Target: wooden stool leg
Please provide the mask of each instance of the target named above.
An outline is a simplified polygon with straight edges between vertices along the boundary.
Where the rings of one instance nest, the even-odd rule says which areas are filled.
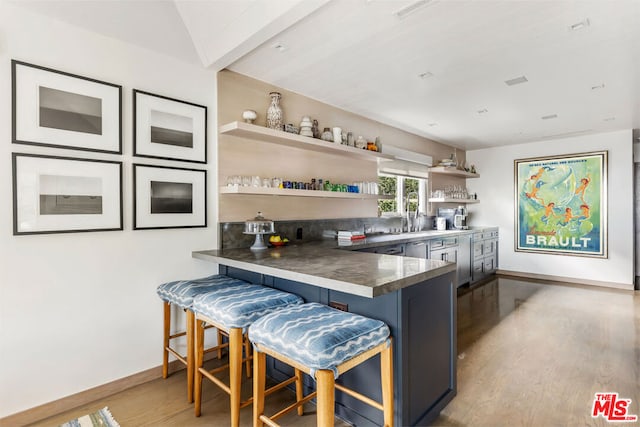
[[[381,352],[381,372],[382,394],[384,418],[384,427],[394,427],[394,406],[393,383],[392,345],[391,343],[389,347]]]
[[[217,343],[218,347],[217,352],[217,356],[219,360],[222,359],[222,348],[220,347],[223,341],[223,336],[220,330],[218,328],[217,331]]]
[[[264,414],[265,389],[266,379],[266,354],[261,352],[257,351],[254,354],[254,369],[253,392],[253,427],[263,427],[264,423],[260,420],[260,416]]]
[[[188,402],[192,403],[194,399],[193,392],[194,386],[195,354],[194,331],[194,321],[195,317],[194,312],[190,310],[186,310],[186,326],[187,348],[187,371],[188,393]]]
[[[246,372],[247,378],[251,378],[251,364],[250,360],[251,352],[251,344],[248,338],[248,336],[244,336],[244,348],[246,360]]]
[[[333,371],[329,370],[318,370],[315,375],[317,384],[317,427],[334,427],[335,398],[335,381]]]
[[[163,360],[162,375],[165,380],[168,376],[168,362],[169,352],[166,350],[169,345],[170,337],[171,315],[171,304],[168,302],[163,302],[164,314],[164,319],[163,330],[164,334],[163,345]]]
[[[231,328],[229,331],[229,366],[230,370],[229,374],[230,380],[231,420],[231,427],[239,427],[239,418],[241,398],[242,360],[242,356],[243,344],[242,340],[243,336],[241,328]]]
[[[203,321],[196,319],[195,322],[195,331],[194,335],[195,347],[195,367],[194,390],[195,398],[194,396],[195,403],[194,408],[196,417],[200,417],[201,413],[202,387],[202,374],[200,370],[203,364],[204,346],[204,328]]]
[[[303,393],[302,372],[298,369],[296,367],[295,371],[295,375],[296,379],[295,383],[296,391],[296,402],[300,402],[303,398],[304,397]],[[304,415],[304,410],[303,405],[299,405],[301,406],[298,406],[297,411],[298,415],[300,416]]]

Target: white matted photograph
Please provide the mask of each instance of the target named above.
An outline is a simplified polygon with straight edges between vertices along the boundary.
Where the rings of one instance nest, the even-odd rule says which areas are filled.
[[[13,235],[118,230],[123,230],[122,191],[122,162],[14,153],[12,157],[13,171]]]
[[[175,160],[198,163],[207,163],[207,138],[206,134],[207,118],[207,107],[184,101],[179,100],[134,89],[133,93],[134,129],[133,134],[134,156]]]
[[[122,86],[18,61],[12,59],[12,142],[15,143],[111,153],[122,154]]]
[[[134,196],[133,229],[184,228],[206,227],[206,171],[202,170],[133,164]]]

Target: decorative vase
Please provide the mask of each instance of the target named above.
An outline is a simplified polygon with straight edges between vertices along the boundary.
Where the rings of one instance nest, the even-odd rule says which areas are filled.
[[[274,129],[283,130],[283,111],[280,105],[281,94],[277,92],[272,92],[268,95],[271,97],[271,103],[267,110],[267,127]]]
[[[362,137],[364,136],[358,136],[358,137],[355,142],[355,147],[361,149],[366,149],[367,143],[367,141]]]
[[[313,137],[319,139],[321,136],[319,129],[319,125],[317,120],[315,118],[313,121],[312,129]]]

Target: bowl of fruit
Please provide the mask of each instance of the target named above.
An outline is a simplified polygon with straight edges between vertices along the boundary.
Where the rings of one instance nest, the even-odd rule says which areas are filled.
[[[281,237],[280,235],[271,235],[269,238],[269,244],[275,247],[284,246],[288,244],[289,243],[289,239],[285,237]]]

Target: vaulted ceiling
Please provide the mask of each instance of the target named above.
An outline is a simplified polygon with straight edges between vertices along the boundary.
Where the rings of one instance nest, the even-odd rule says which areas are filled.
[[[640,0],[524,0],[520,1],[498,0],[331,0],[174,0],[123,1],[119,0],[54,0],[14,2],[35,11],[205,67],[226,68],[441,142],[467,149],[481,148],[622,129],[640,128]]]

